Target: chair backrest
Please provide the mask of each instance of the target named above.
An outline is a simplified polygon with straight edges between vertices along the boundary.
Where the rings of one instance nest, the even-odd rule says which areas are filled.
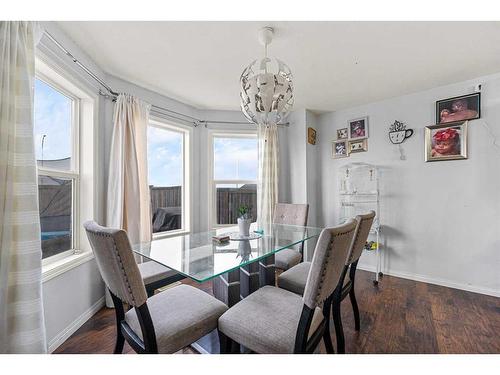
[[[353,239],[351,250],[346,259],[346,265],[349,265],[355,262],[359,259],[361,255],[370,231],[373,222],[375,217],[375,211],[372,210],[365,214],[357,215],[355,218],[357,225],[356,233]]]
[[[303,296],[304,304],[312,309],[324,302],[334,291],[340,279],[342,273],[345,267],[345,260],[351,248],[352,241],[355,233],[357,223],[353,218],[345,223],[336,227],[323,229],[318,239],[312,260]]]
[[[275,210],[273,219],[273,223],[290,225],[303,226],[307,225],[309,204],[296,204],[276,203]]]
[[[124,302],[134,307],[138,307],[144,304],[147,299],[147,293],[126,232],[120,229],[114,229],[103,227],[92,221],[84,222],[84,226],[99,268],[101,275],[106,285],[113,294]]]

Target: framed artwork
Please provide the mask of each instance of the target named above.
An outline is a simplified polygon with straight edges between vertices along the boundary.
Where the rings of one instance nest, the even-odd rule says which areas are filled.
[[[351,139],[359,139],[368,138],[368,117],[364,117],[362,118],[354,119],[349,121],[348,125],[349,137]]]
[[[332,142],[332,157],[335,158],[341,158],[349,156],[348,147],[348,141],[346,140],[338,140]]]
[[[349,143],[348,152],[351,153],[363,152],[367,151],[367,139],[362,139],[358,140],[350,140]]]
[[[452,160],[467,159],[467,121],[459,121],[457,122],[433,125],[425,127],[425,161],[427,162],[431,161]]]
[[[337,129],[337,139],[340,140],[344,139],[348,139],[348,128],[343,128],[341,129]]]
[[[442,100],[436,101],[436,123],[439,124],[476,119],[480,118],[480,92],[468,95],[460,96]]]
[[[307,135],[308,139],[308,143],[312,145],[315,145],[316,143],[316,138],[317,134],[316,130],[310,127],[308,127]]]

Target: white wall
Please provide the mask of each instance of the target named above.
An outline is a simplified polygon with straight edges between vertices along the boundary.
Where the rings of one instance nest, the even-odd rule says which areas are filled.
[[[319,115],[319,129],[321,181],[320,195],[322,210],[320,220],[322,225],[329,226],[337,223],[339,211],[337,175],[340,166],[352,162],[366,162],[378,165],[381,170],[380,174],[382,239],[385,273],[493,295],[500,295],[500,169],[500,147],[494,146],[490,130],[500,139],[500,75],[490,76],[345,110]],[[435,101],[472,92],[476,83],[482,83],[481,119],[469,122],[468,144],[469,160],[448,161],[425,163],[424,158],[424,127],[435,123]],[[368,152],[355,154],[345,159],[331,159],[331,141],[336,138],[336,129],[346,127],[348,120],[363,116],[369,116],[369,129]],[[401,160],[397,146],[391,144],[388,138],[388,128],[396,120],[402,121],[416,133],[402,145],[407,160]],[[364,254],[359,267],[372,269],[375,264],[373,254]]]
[[[50,351],[54,350],[60,345],[87,320],[99,310],[104,304],[104,286],[94,259],[93,259],[58,276],[43,283],[43,299],[46,329],[48,347]]]
[[[288,118],[290,125],[286,130],[285,136],[286,142],[285,146],[287,151],[285,152],[286,158],[282,158],[280,167],[284,173],[289,175],[284,184],[289,184],[284,186],[285,190],[285,196],[289,199],[284,203],[307,203],[307,165],[306,134],[306,111],[301,109],[291,113]]]

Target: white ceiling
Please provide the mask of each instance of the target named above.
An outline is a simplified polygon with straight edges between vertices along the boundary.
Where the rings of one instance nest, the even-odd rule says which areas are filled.
[[[500,23],[496,22],[182,22],[111,22],[58,22],[59,26],[108,73],[200,108],[234,110],[239,108],[239,77],[244,67],[263,52],[257,38],[257,31],[266,24],[275,28],[275,39],[269,47],[269,54],[285,61],[294,73],[296,108],[306,108],[318,111],[330,111],[393,97],[500,71]]]

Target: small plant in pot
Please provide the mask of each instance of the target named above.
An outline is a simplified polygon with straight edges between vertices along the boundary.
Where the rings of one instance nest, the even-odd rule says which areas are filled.
[[[250,215],[250,210],[249,206],[243,204],[239,206],[238,211],[238,215],[239,215],[237,220],[239,229],[239,234],[243,236],[249,236],[250,224],[251,226],[252,219]]]

